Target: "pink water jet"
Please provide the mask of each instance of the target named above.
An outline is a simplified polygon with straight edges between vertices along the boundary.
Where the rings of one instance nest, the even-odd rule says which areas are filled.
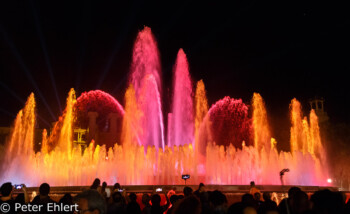
[[[192,89],[192,85],[189,72],[189,67],[186,55],[182,49],[179,49],[176,61],[174,68],[174,88],[173,92],[172,113],[171,119],[169,119],[169,126],[171,127],[169,136],[170,138],[168,146],[172,146],[174,145],[178,146],[186,144],[192,144],[194,139],[194,124],[193,115],[194,111],[193,106]]]
[[[145,27],[138,35],[134,45],[131,70],[130,79],[129,83],[134,87],[137,105],[142,114],[142,118],[141,121],[131,121],[132,124],[139,124],[141,128],[137,129],[139,133],[136,133],[142,145],[147,146],[156,146],[156,148],[164,148],[165,143],[164,138],[164,129],[161,100],[161,89],[160,64],[158,49],[156,42],[150,28]]]
[[[150,28],[145,26],[144,29],[138,33],[138,35],[134,44],[133,51],[132,59],[131,70],[129,81],[129,83],[133,85],[137,98],[139,94],[142,87],[142,82],[144,77],[150,74],[154,76],[156,83],[158,91],[161,92],[161,76],[160,74],[161,70],[159,53],[156,40],[155,39]]]
[[[139,124],[142,129],[142,133],[137,134],[141,140],[143,146],[155,146],[156,148],[160,148],[164,149],[165,144],[164,141],[164,133],[163,118],[161,106],[161,100],[156,81],[153,75],[149,74],[143,79],[142,88],[138,101],[138,104],[143,114]]]

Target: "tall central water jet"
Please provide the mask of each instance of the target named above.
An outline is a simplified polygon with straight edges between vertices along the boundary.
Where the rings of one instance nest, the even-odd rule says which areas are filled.
[[[192,85],[189,72],[189,68],[187,59],[186,55],[182,49],[179,49],[176,61],[174,68],[174,91],[172,107],[172,114],[170,122],[172,129],[170,133],[172,139],[168,141],[170,143],[169,146],[177,146],[192,143],[194,134],[193,110],[192,89]]]
[[[142,115],[141,121],[130,121],[130,124],[140,124],[139,128],[135,131],[135,135],[138,136],[141,144],[147,146],[156,146],[156,148],[164,148],[164,132],[161,99],[161,88],[160,65],[158,49],[156,42],[150,28],[145,27],[138,35],[134,45],[131,69],[130,79],[129,83],[133,85],[135,92],[136,101],[139,109]]]

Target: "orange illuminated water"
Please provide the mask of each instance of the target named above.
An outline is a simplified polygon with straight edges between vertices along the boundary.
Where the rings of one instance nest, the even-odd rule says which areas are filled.
[[[125,111],[122,130],[123,130],[122,137],[123,146],[124,145],[141,145],[138,136],[139,133],[142,134],[142,130],[140,125],[138,123],[142,120],[143,114],[141,110],[140,112],[138,105],[135,95],[135,91],[133,87],[133,85],[130,85],[127,90],[125,94]]]
[[[201,80],[197,82],[195,94],[195,145],[194,145],[197,152],[198,152],[199,148],[200,145],[198,145],[200,140],[200,131],[201,125],[205,126],[207,124],[204,120],[208,112],[208,104],[206,95],[205,86],[203,80]]]
[[[33,149],[35,118],[35,100],[34,95],[35,94],[31,93],[26,102],[24,109],[20,110],[15,120],[14,124],[14,128],[11,135],[8,145],[6,161],[11,162],[12,159],[23,155],[27,157],[32,157],[34,153]]]
[[[74,90],[71,90],[68,95],[66,108],[63,117],[57,146],[48,153],[47,141],[51,136],[46,137],[47,131],[43,132],[42,152],[33,153],[33,144],[35,117],[35,102],[33,93],[29,97],[24,109],[19,112],[15,121],[13,131],[7,147],[6,170],[1,179],[31,185],[38,185],[43,182],[47,182],[53,185],[88,185],[96,176],[109,183],[118,182],[125,184],[182,184],[181,175],[187,173],[193,177],[187,183],[195,183],[202,182],[216,184],[246,184],[253,180],[260,184],[280,184],[279,171],[284,168],[289,168],[290,172],[285,175],[285,184],[314,185],[325,185],[328,177],[324,158],[325,153],[321,143],[317,117],[313,110],[310,114],[310,122],[302,118],[300,104],[296,99],[292,99],[291,108],[292,123],[291,132],[291,148],[293,152],[278,152],[275,146],[276,142],[273,138],[268,139],[265,135],[260,134],[264,129],[268,131],[266,111],[261,97],[258,93],[253,95],[253,118],[258,117],[254,121],[254,139],[258,146],[244,146],[240,150],[231,145],[227,147],[215,145],[208,141],[204,160],[199,160],[191,144],[170,148],[166,146],[164,150],[158,150],[154,147],[145,148],[137,143],[137,137],[131,135],[132,131],[128,131],[131,136],[125,138],[123,145],[117,145],[107,150],[105,146],[95,146],[93,141],[83,153],[80,148],[73,145],[72,136],[72,126],[74,118],[74,107],[75,97]],[[197,88],[197,109],[196,121],[204,120],[203,116],[207,108],[206,106],[204,84],[199,82]],[[134,93],[131,85],[126,93],[127,99],[125,111],[125,117],[139,117],[138,114],[129,114],[129,110],[134,111],[133,99]],[[128,122],[124,122],[123,128],[132,126]],[[197,125],[195,130],[199,130]]]
[[[254,93],[250,107],[241,100],[226,97],[218,101],[209,108],[203,80],[198,81],[194,91],[189,71],[189,64],[183,50],[179,50],[174,71],[174,97],[172,95],[171,112],[163,112],[159,56],[156,43],[150,29],[146,27],[137,37],[134,48],[129,84],[124,97],[125,101],[124,109],[113,97],[101,90],[83,94],[84,98],[78,106],[73,88],[69,91],[64,112],[50,131],[42,131],[41,151],[34,151],[35,107],[34,93],[30,94],[24,107],[17,115],[7,144],[0,182],[10,181],[14,183],[24,183],[30,186],[37,186],[44,181],[54,186],[75,185],[89,185],[97,177],[109,184],[118,182],[123,185],[172,184],[184,184],[181,174],[191,174],[188,184],[196,184],[203,182],[209,184],[235,184],[246,185],[253,181],[259,184],[281,185],[279,172],[287,167],[290,171],[284,175],[284,184],[297,185],[327,185],[328,169],[325,150],[322,144],[317,116],[312,109],[308,118],[303,116],[301,105],[295,98],[290,103],[290,151],[277,151],[278,142],[271,135],[267,113],[263,99],[258,93]],[[83,152],[73,141],[73,128],[78,114],[89,104],[90,96],[100,96],[98,100],[105,100],[111,103],[110,108],[119,108],[112,112],[122,112],[121,139],[112,147],[96,145],[93,140]],[[168,115],[168,126],[164,125],[163,114]],[[104,104],[99,101],[94,107]]]
[[[252,101],[252,105],[253,109],[254,109],[252,118],[253,122],[254,136],[254,147],[258,149],[259,150],[263,148],[261,147],[265,147],[268,151],[270,148],[270,141],[271,137],[268,123],[267,114],[264,103],[262,98],[259,93],[254,93],[253,96]]]

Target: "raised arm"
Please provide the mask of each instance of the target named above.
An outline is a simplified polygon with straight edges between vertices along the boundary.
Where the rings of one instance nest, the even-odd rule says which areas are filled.
[[[24,195],[25,202],[26,204],[29,203],[29,198],[26,186],[25,184],[22,184],[22,188]]]
[[[165,196],[167,203],[168,204],[164,205],[166,208],[167,209],[170,205],[170,201],[167,193],[165,193],[167,192],[163,190],[163,192],[162,192]]]

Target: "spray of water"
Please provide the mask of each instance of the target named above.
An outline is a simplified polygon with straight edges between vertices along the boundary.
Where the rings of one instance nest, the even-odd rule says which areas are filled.
[[[201,182],[212,184],[247,184],[253,180],[260,184],[280,184],[279,172],[286,167],[291,171],[285,175],[285,184],[296,185],[327,185],[328,169],[325,150],[322,144],[317,116],[314,111],[310,112],[309,118],[303,116],[300,103],[295,99],[291,100],[290,109],[291,126],[290,133],[290,152],[276,150],[277,141],[272,137],[268,124],[268,117],[262,97],[254,92],[251,105],[252,117],[248,115],[248,106],[239,99],[226,97],[218,101],[209,110],[203,80],[197,83],[194,99],[192,101],[192,85],[185,53],[180,49],[174,68],[174,93],[171,112],[168,116],[168,145],[165,146],[163,113],[162,108],[159,58],[155,40],[149,28],[145,28],[138,36],[135,43],[129,86],[125,95],[125,112],[123,109],[122,143],[110,147],[95,145],[93,140],[84,151],[73,143],[73,130],[78,108],[74,90],[69,91],[64,112],[49,134],[45,129],[42,134],[42,146],[39,152],[34,152],[35,103],[34,94],[30,95],[23,109],[19,111],[14,123],[12,131],[6,146],[0,181],[9,181],[36,186],[43,182],[47,182],[54,186],[71,185],[89,185],[94,178],[98,177],[107,182],[138,185],[143,184],[182,184],[181,174],[191,174],[190,184]],[[116,105],[117,109],[122,110],[122,106]]]

